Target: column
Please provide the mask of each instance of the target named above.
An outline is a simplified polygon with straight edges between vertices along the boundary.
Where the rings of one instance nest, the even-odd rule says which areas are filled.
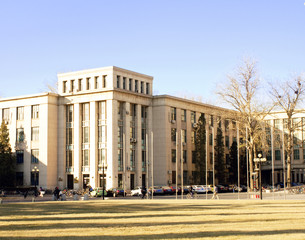
[[[135,154],[135,176],[136,186],[142,186],[142,159],[141,140],[141,105],[137,104],[139,105],[136,105],[136,121],[135,125],[136,131],[136,138],[137,140]]]
[[[118,134],[117,136],[118,126],[118,120],[117,113],[118,115],[117,105],[117,101],[115,100],[107,100],[107,174],[106,172],[107,179],[106,184],[107,184],[106,188],[117,187],[118,183],[118,175],[117,154],[117,145],[118,139],[117,141]]]
[[[123,152],[124,152],[124,160],[125,164],[124,165],[125,167],[124,172],[125,177],[124,182],[125,180],[125,185],[126,189],[130,189],[130,119],[131,121],[130,114],[130,103],[126,102],[124,108],[125,110],[123,115],[124,123],[125,140],[125,144]]]
[[[152,117],[153,119],[152,112],[152,108],[150,105],[147,110],[147,128],[146,128],[148,136],[147,149],[148,149],[147,153],[147,159],[149,162],[149,176],[148,183],[149,181],[149,186],[152,186],[153,172],[153,161],[151,158],[152,154],[151,154],[153,150],[152,147],[151,139],[152,127]],[[145,83],[144,85],[146,85]]]
[[[65,109],[66,105],[59,105],[58,110],[58,116],[59,114],[58,121],[58,150],[57,157],[58,159],[57,176],[62,178],[63,180],[61,183],[62,186],[59,185],[60,188],[67,187],[66,172],[66,123],[66,118]]]
[[[76,104],[74,104],[74,189],[78,189],[82,188],[81,169],[81,159],[82,161],[81,152],[82,154],[81,147],[81,138],[82,136],[81,131],[80,112],[80,104],[78,103]]]
[[[97,136],[97,113],[96,115],[97,105],[95,101],[94,102],[90,102],[90,122],[89,126],[90,136],[90,155],[89,159],[90,171],[90,186],[94,189],[97,185],[98,187],[97,164],[97,150],[96,152],[97,146],[97,140],[96,142]]]

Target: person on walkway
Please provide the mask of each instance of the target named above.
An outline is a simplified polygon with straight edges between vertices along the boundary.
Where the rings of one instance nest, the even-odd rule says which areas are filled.
[[[146,187],[142,187],[141,194],[142,192],[142,198],[143,200],[147,192]]]
[[[212,199],[216,199],[216,197],[219,201],[218,190],[217,186],[214,186],[214,189]]]
[[[58,187],[56,187],[53,194],[54,194],[54,195],[57,201],[58,199],[59,201],[59,195],[60,191],[59,191]]]

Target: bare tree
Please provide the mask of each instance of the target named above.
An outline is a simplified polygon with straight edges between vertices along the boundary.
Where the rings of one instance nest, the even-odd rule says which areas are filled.
[[[246,59],[237,69],[234,75],[228,77],[228,82],[223,85],[217,93],[223,100],[231,105],[237,112],[234,117],[237,121],[240,127],[239,129],[243,136],[246,136],[246,130],[247,132],[246,144],[249,154],[249,170],[251,174],[254,168],[253,159],[256,155],[257,150],[256,148],[257,144],[261,138],[262,126],[262,121],[270,110],[270,106],[260,104],[257,98],[260,81],[257,73],[256,62],[250,59]],[[250,188],[253,189],[253,179],[250,177]]]
[[[293,115],[299,112],[298,108],[304,99],[305,93],[305,80],[304,75],[305,74],[294,77],[290,80],[287,81],[282,84],[270,84],[271,88],[271,95],[276,105],[282,109],[286,113],[287,117],[287,121],[285,123],[285,127],[287,131],[285,139],[282,140],[287,142],[285,144],[287,155],[287,186],[290,187],[291,185],[291,158],[294,144],[293,140],[294,132],[300,128],[300,124],[293,122]],[[282,131],[285,131],[284,127]]]

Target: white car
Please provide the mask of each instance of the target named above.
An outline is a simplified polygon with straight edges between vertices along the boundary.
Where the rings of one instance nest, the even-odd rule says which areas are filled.
[[[205,186],[199,185],[195,185],[193,188],[194,192],[199,193],[197,194],[204,193],[206,192],[206,190]]]
[[[135,189],[131,190],[131,196],[138,196],[142,194],[142,187],[140,186],[136,187]]]

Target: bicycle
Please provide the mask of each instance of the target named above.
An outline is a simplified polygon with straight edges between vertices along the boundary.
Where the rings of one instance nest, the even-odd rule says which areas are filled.
[[[195,192],[196,193],[191,193],[193,194],[189,193],[187,194],[186,197],[188,199],[198,199],[199,197],[197,193]]]

